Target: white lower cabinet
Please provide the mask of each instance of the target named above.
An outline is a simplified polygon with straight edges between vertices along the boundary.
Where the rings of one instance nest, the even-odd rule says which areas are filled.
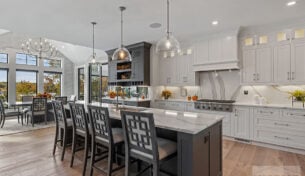
[[[250,139],[250,109],[245,107],[235,107],[232,114],[232,122],[233,136],[236,138],[248,140]]]
[[[172,110],[193,112],[215,114],[224,116],[223,123],[223,135],[234,138],[252,141],[292,148],[305,150],[305,111],[303,110],[286,109],[266,107],[262,108],[258,107],[244,106],[234,106],[232,113],[212,111],[198,110],[194,108],[194,102],[165,101],[159,100],[161,101],[155,101],[154,105],[156,108]]]
[[[254,120],[253,127],[254,133],[253,140],[260,142],[268,143],[278,145],[290,147],[300,149],[305,149],[305,112],[301,110],[287,110],[283,109],[261,108],[254,108]]]

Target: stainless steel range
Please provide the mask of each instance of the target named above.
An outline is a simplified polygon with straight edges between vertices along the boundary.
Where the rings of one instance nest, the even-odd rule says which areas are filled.
[[[233,111],[233,103],[236,101],[232,100],[214,100],[206,99],[203,99],[199,100],[194,103],[195,105],[195,109],[204,110],[216,111],[231,112]]]

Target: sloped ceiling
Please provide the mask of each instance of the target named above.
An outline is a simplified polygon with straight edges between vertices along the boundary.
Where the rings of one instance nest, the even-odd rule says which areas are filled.
[[[118,46],[120,38],[120,13],[118,9],[119,5],[124,5],[128,8],[125,14],[125,44],[130,44],[142,41],[154,42],[164,35],[165,29],[165,17],[166,13],[165,0],[22,0],[1,0],[0,11],[0,28],[5,29],[21,34],[25,34],[33,36],[43,37],[83,46],[91,47],[91,21],[97,21],[96,38],[97,48],[104,50],[110,49]],[[172,0],[171,9],[171,25],[174,31],[179,40],[187,40],[190,38],[195,38],[208,33],[216,32],[238,27],[274,23],[272,22],[288,21],[292,19],[305,17],[305,4],[304,0],[298,0],[297,5],[290,7],[286,6],[287,0]],[[158,22],[162,24],[162,28],[154,29],[150,28],[149,25],[154,22]],[[211,26],[211,21],[216,19],[219,20],[219,26],[215,27]]]

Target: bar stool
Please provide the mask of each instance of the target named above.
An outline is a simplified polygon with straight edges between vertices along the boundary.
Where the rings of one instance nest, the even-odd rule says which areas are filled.
[[[22,100],[23,104],[25,102],[32,102],[34,97],[32,96],[22,96]],[[26,117],[28,112],[30,111],[31,107],[32,106],[22,106],[22,113],[25,115],[23,116]],[[28,120],[26,118],[25,117],[25,121]],[[19,118],[18,121],[19,123]]]
[[[150,167],[144,169],[137,175],[144,173],[147,169],[152,167],[153,176],[160,176],[160,164],[176,156],[177,150],[177,146],[176,142],[162,138],[157,138],[155,126],[154,121],[153,114],[149,113],[134,112],[126,111],[121,111],[122,122],[124,134],[125,143],[125,147],[126,151],[125,156],[126,157],[125,162],[126,169],[125,170],[125,175],[128,176],[130,175],[130,158],[138,159],[146,162],[150,164]],[[168,175],[173,175],[165,171],[161,171]]]
[[[88,123],[88,122],[83,104],[81,104],[69,103],[71,113],[73,128],[72,150],[72,156],[71,158],[70,167],[73,167],[73,165],[75,153],[81,150],[83,150],[83,148],[76,148],[76,144],[77,144],[80,137],[84,138],[84,144],[85,152],[83,160],[83,171],[82,175],[85,176],[86,171],[87,161],[89,153],[89,146],[88,148],[90,136],[89,132]]]
[[[114,155],[115,154],[119,155],[118,152],[115,153],[120,146],[124,144],[124,139],[123,130],[120,128],[111,128],[111,125],[109,117],[109,113],[108,108],[91,106],[89,104],[88,109],[90,123],[91,135],[92,136],[91,143],[92,150],[91,159],[91,166],[90,175],[92,176],[93,174],[93,169],[95,169],[102,172],[107,173],[107,176],[111,176],[113,172],[117,171],[123,168],[125,167],[123,166],[119,166],[113,169],[113,165]],[[107,158],[107,156],[102,157],[96,159],[96,149],[97,145],[101,145],[107,148],[108,149],[108,168],[109,169],[105,170],[101,168],[96,165],[97,162]]]
[[[63,106],[63,102],[61,101],[53,101],[52,104],[53,106],[54,116],[56,124],[56,130],[54,143],[53,152],[53,156],[55,155],[56,147],[58,142],[61,142],[63,146],[62,151],[61,160],[63,161],[65,153],[65,149],[67,144],[67,134],[68,130],[72,130],[72,119],[67,119],[64,107]],[[61,139],[58,139],[60,128],[63,132],[63,134]]]

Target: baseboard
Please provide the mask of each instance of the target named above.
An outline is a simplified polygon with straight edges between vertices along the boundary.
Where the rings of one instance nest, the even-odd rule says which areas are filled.
[[[292,148],[291,147],[287,147],[271,144],[259,142],[248,140],[242,140],[235,138],[227,136],[223,136],[223,139],[234,141],[247,144],[259,146],[269,148],[283,151],[288,152],[304,155],[305,155],[305,150]]]

